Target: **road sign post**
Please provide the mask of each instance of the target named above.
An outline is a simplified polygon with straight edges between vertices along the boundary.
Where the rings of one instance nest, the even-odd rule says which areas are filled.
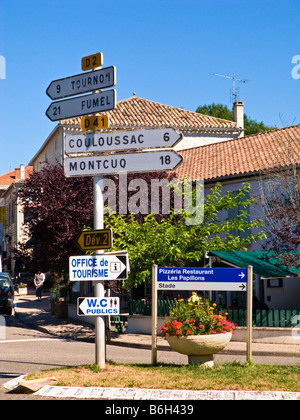
[[[247,354],[246,358],[248,362],[252,362],[252,328],[253,306],[253,266],[248,266],[247,269],[247,348],[246,352]]]
[[[152,269],[152,344],[151,359],[152,365],[156,365],[157,363],[157,327],[158,329],[157,320],[157,311],[158,303],[157,296],[157,270],[158,266],[153,264]]]
[[[105,318],[102,316],[97,316],[95,322],[95,360],[96,364],[102,369],[104,369],[106,364],[106,355],[105,332]],[[104,201],[102,192],[103,188],[103,177],[94,177],[93,183],[94,203],[94,230],[104,229]],[[94,296],[97,298],[101,298],[105,296],[104,280],[100,281],[94,281]],[[103,251],[96,250],[94,255],[101,255]]]
[[[102,92],[100,89],[111,87],[115,85],[115,66],[103,69],[98,69],[102,64],[102,54],[98,53],[90,56],[83,57],[82,62],[82,70],[96,69],[91,72],[53,81],[48,87],[46,93],[53,99],[58,99],[80,94],[90,91],[94,91],[94,93],[78,97],[58,101],[51,103],[45,113],[51,121],[57,121],[70,118],[112,110],[116,107],[116,91],[113,89]],[[103,230],[104,226],[104,206],[102,190],[103,186],[103,181],[100,170],[93,174],[94,216],[94,230]],[[95,354],[96,364],[101,368],[105,368],[106,357],[105,352],[105,318],[101,316],[96,316],[95,327]],[[99,298],[103,299],[105,294],[104,283],[106,272],[111,272],[108,267],[96,270],[92,268],[85,270],[85,275],[93,273],[91,280],[94,280],[94,290],[95,298]],[[70,271],[75,277],[84,273],[83,269],[81,273],[76,269]],[[95,251],[96,257],[101,255],[103,252],[100,245]],[[116,263],[117,269],[121,263]],[[96,258],[94,264],[99,263]],[[83,235],[83,246],[85,236]],[[86,238],[91,238],[87,234]],[[94,240],[97,241],[97,235]]]

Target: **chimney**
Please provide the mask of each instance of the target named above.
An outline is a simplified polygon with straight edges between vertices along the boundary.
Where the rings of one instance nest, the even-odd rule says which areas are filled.
[[[25,179],[25,166],[26,165],[22,164],[20,166],[20,179],[23,180]]]
[[[22,164],[21,163],[20,168],[15,168],[15,180],[24,180],[25,178],[25,165]]]
[[[21,178],[20,172],[20,168],[15,168],[15,180],[20,180]]]
[[[243,129],[241,130],[244,130],[244,102],[242,101],[235,101],[233,105],[233,114],[234,122],[238,123],[237,124],[237,127]],[[244,135],[244,131],[243,131],[242,131],[239,136],[239,137],[243,137]]]

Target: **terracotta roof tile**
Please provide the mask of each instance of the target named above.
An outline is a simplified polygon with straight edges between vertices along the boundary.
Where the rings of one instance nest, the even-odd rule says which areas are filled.
[[[110,128],[119,129],[138,127],[171,127],[187,131],[193,129],[225,129],[237,131],[237,127],[235,122],[221,119],[162,104],[134,96],[118,102],[116,108],[113,110],[101,113],[109,116],[110,124]],[[62,120],[59,124],[74,125],[80,124],[80,118],[70,118],[72,119]]]
[[[251,173],[289,165],[292,163],[300,164],[300,125],[297,125],[277,130],[266,132],[213,144],[192,149],[180,151],[180,153],[184,158],[184,162],[180,165],[176,171],[176,176],[181,179],[185,177],[195,180],[200,179],[211,180],[232,175]]]
[[[13,171],[11,171],[2,175],[0,175],[0,186],[9,186],[16,181],[17,181],[16,177],[16,173],[14,169]],[[29,176],[33,171],[33,167],[31,166],[25,166],[25,178],[29,177]]]
[[[0,185],[5,185],[9,186],[10,185],[14,182],[15,178],[15,171],[11,171],[7,173],[0,176]]]

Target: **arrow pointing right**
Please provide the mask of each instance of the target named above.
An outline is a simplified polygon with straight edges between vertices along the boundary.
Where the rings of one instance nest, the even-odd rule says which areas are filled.
[[[156,171],[173,170],[183,161],[183,157],[175,151],[163,151],[125,154],[119,154],[104,156],[97,156],[69,157],[65,158],[65,174],[67,177],[78,176],[93,176],[99,174],[113,174],[121,172],[149,172]]]
[[[243,290],[245,290],[246,286],[247,285],[243,284],[238,287],[241,288]]]
[[[172,128],[168,128],[164,129],[142,130],[131,131],[102,133],[93,133],[85,135],[84,133],[67,133],[65,137],[65,150],[66,154],[93,152],[120,151],[123,150],[144,149],[159,148],[172,148],[183,138],[182,134]]]

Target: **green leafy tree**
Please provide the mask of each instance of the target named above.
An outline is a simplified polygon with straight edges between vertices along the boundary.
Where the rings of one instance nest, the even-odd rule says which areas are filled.
[[[246,182],[236,195],[230,190],[223,196],[221,184],[217,183],[210,191],[204,201],[204,213],[202,223],[187,226],[185,222],[190,215],[183,211],[181,217],[173,213],[159,220],[152,213],[146,216],[143,223],[139,223],[133,215],[124,215],[110,214],[106,216],[105,224],[114,230],[114,249],[127,249],[129,254],[131,273],[126,283],[127,287],[131,286],[135,287],[150,278],[153,263],[162,266],[185,266],[200,260],[204,257],[205,252],[209,250],[245,250],[247,245],[264,237],[263,232],[251,233],[245,238],[237,235],[236,231],[247,231],[252,228],[259,228],[263,225],[260,219],[248,221],[248,214],[246,210],[256,200],[247,198],[249,195],[250,185]],[[222,218],[220,213],[239,206],[243,209],[234,219]]]
[[[213,103],[209,105],[199,106],[195,112],[231,121],[233,121],[233,112],[225,105]],[[244,113],[244,123],[245,135],[249,135],[276,129],[276,127],[272,127],[267,125],[262,122],[258,122],[255,120],[251,119]]]

